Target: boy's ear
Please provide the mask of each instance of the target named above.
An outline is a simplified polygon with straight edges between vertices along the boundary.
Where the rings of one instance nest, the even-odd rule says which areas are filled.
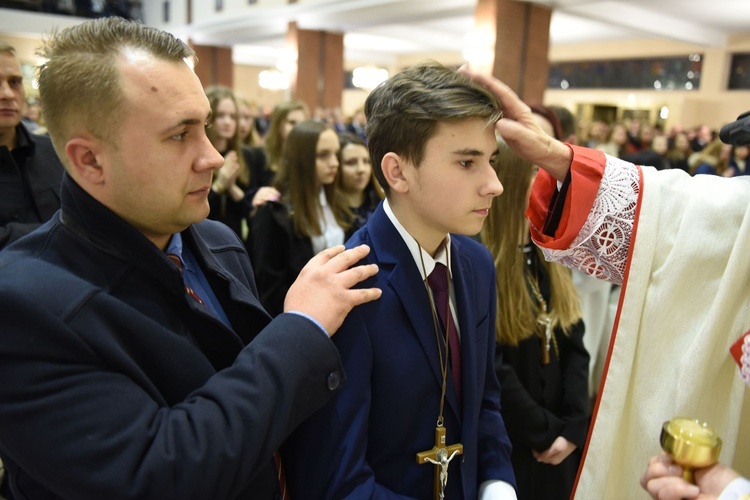
[[[98,143],[94,138],[80,137],[75,137],[68,142],[65,147],[65,151],[70,163],[72,171],[76,176],[77,180],[83,180],[91,184],[100,184],[104,182],[104,170],[98,161]]]
[[[404,193],[408,191],[409,187],[408,179],[405,173],[406,162],[397,154],[389,151],[383,158],[381,162],[381,168],[384,176],[389,185],[391,190],[400,193]]]

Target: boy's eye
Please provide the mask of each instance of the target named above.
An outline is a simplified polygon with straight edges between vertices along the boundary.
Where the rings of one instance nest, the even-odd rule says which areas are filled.
[[[186,131],[184,131],[180,133],[172,136],[171,139],[172,139],[176,141],[183,141],[185,138],[188,132]]]
[[[469,167],[473,164],[473,160],[462,160],[458,162],[460,163],[459,164],[464,167]]]

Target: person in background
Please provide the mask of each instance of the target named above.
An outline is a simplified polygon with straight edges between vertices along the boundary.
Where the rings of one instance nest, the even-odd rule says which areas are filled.
[[[281,169],[285,141],[291,131],[296,124],[308,119],[309,113],[306,105],[300,101],[283,101],[275,106],[271,114],[269,129],[265,139],[265,146],[267,157],[267,168],[272,172],[272,176],[276,176]]]
[[[260,304],[249,259],[236,234],[225,225],[206,219],[212,174],[225,163],[205,134],[211,108],[199,80],[185,60],[195,55],[187,45],[167,32],[111,16],[66,28],[45,43],[38,83],[50,136],[65,165],[60,215],[0,253],[0,315],[3,319],[0,356],[0,455],[9,474],[11,498],[154,499],[273,500],[284,494],[273,455],[290,431],[338,391],[346,376],[331,339],[351,307],[379,297],[379,290],[348,288],[376,273],[376,266],[348,268],[367,254],[365,246],[345,252],[343,246],[322,253],[309,263],[287,295],[285,313],[272,320]]]
[[[359,136],[349,132],[339,133],[340,150],[339,155],[340,173],[337,177],[337,188],[344,198],[353,215],[352,223],[346,235],[346,240],[357,230],[365,224],[367,220],[377,207],[383,197],[383,193],[374,175],[367,146]]]
[[[214,174],[209,201],[211,209],[208,218],[225,223],[245,242],[247,238],[247,220],[249,213],[244,203],[246,192],[250,184],[251,173],[245,152],[241,146],[238,125],[237,103],[231,89],[221,86],[206,87],[205,92],[211,106],[212,113],[207,134],[212,144],[224,158],[224,165]]]
[[[345,243],[344,236],[352,218],[344,200],[337,191],[334,182],[339,170],[338,154],[340,148],[337,134],[333,130],[314,120],[307,120],[295,125],[286,140],[282,165],[274,186],[281,194],[279,201],[270,201],[260,206],[252,221],[252,230],[251,254],[261,301],[272,317],[284,311],[284,301],[287,291],[309,259],[325,249]]]
[[[539,248],[532,244],[527,221],[524,215],[532,182],[539,168],[516,156],[504,142],[500,142],[494,165],[505,193],[494,202],[480,236],[494,257],[498,291],[496,327],[497,342],[495,368],[501,387],[502,414],[513,448],[511,457],[520,499],[568,499],[572,491],[587,433],[589,412],[588,383],[589,354],[583,344],[584,328],[576,290],[573,285],[570,270],[558,264],[546,262]]]
[[[730,156],[729,167],[732,171],[731,176],[750,175],[750,169],[748,169],[748,157],[750,154],[750,145],[743,145],[741,146],[734,146]]]
[[[238,108],[238,130],[243,154],[250,171],[250,182],[245,192],[244,205],[245,212],[251,218],[254,214],[257,207],[270,200],[276,202],[281,194],[272,186],[274,174],[267,166],[267,157],[262,143],[263,141],[255,126],[255,119],[251,111],[255,109],[255,105],[242,96],[235,96]],[[252,235],[248,234],[248,241]]]
[[[46,134],[46,129],[41,122],[42,121],[41,110],[41,105],[38,99],[34,98],[30,98],[26,100],[26,104],[22,119],[22,122],[29,132],[36,135],[42,135]]]
[[[693,164],[692,175],[706,175],[731,176],[732,172],[729,168],[729,158],[731,146],[723,144],[721,140],[717,138],[707,145],[701,150],[693,155],[689,161]]]
[[[50,219],[60,207],[60,190],[64,169],[48,137],[31,134],[22,123],[25,95],[21,65],[12,46],[0,39],[0,250],[37,228],[43,223]]]
[[[238,110],[238,126],[240,143],[244,146],[252,148],[262,145],[263,141],[259,134],[255,124],[255,119],[254,110],[258,108],[255,104],[243,96],[235,94],[235,98]]]

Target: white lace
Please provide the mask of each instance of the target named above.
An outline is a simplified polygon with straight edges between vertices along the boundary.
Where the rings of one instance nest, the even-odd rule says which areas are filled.
[[[607,163],[595,201],[587,219],[571,246],[564,250],[542,249],[546,259],[580,270],[585,273],[616,284],[623,283],[640,188],[638,168],[632,164],[610,156],[606,156]]]
[[[750,335],[745,335],[742,346],[742,354],[740,360],[740,374],[743,380],[750,386]]]

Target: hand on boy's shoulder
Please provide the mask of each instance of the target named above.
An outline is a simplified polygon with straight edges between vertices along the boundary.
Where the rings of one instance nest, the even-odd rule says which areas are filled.
[[[284,311],[296,311],[307,315],[319,322],[331,337],[341,325],[347,315],[355,306],[378,299],[383,292],[377,288],[352,288],[357,284],[375,275],[378,270],[377,264],[354,265],[367,256],[370,250],[369,246],[361,245],[347,250],[341,245],[321,251],[307,263],[287,293],[284,306]]]

